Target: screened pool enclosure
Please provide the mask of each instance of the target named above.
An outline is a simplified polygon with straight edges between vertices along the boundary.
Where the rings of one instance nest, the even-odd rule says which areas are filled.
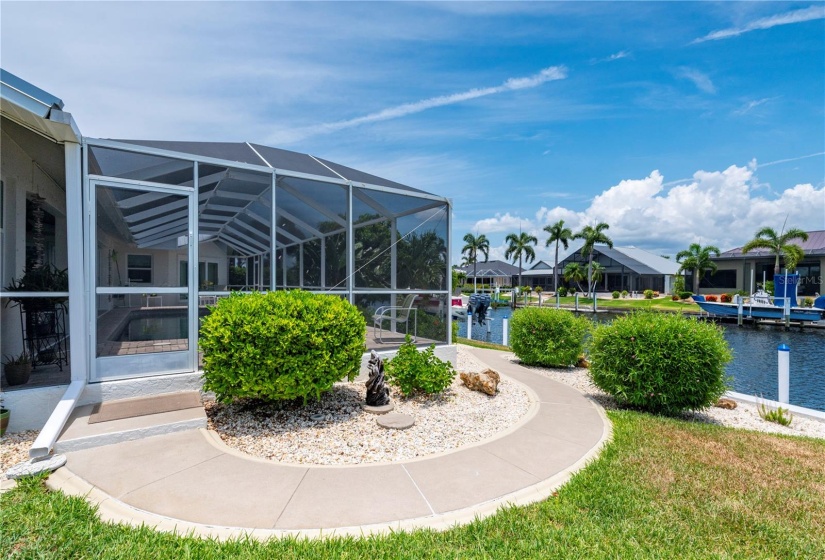
[[[407,328],[423,342],[449,343],[449,200],[308,155],[248,143],[129,142],[86,139],[84,190],[90,216],[86,228],[88,278],[94,281],[92,344],[92,381],[164,372],[181,372],[197,370],[197,323],[214,302],[233,291],[303,289],[341,296],[356,305],[366,318],[368,347],[398,346]],[[394,321],[396,310],[388,312],[380,342],[372,334],[374,312],[382,306],[401,306],[415,293],[410,321]]]

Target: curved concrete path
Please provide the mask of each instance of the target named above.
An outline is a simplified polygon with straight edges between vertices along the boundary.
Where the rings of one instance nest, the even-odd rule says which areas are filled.
[[[610,435],[610,425],[601,409],[572,388],[529,371],[504,359],[502,352],[473,349],[473,354],[492,368],[530,388],[534,401],[531,411],[521,423],[496,438],[444,454],[399,463],[357,466],[318,466],[286,465],[245,456],[223,445],[217,437],[204,430],[191,430],[68,453],[67,467],[54,472],[48,481],[50,487],[75,495],[82,495],[98,507],[103,520],[151,526],[157,529],[225,538],[247,534],[262,538],[295,534],[313,537],[335,534],[363,534],[421,527],[443,529],[492,514],[504,504],[526,504],[546,498],[597,453]]]

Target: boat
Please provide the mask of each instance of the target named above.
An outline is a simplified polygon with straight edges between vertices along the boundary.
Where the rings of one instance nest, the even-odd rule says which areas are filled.
[[[467,308],[469,301],[469,296],[463,295],[458,295],[451,298],[451,314],[454,319],[466,319],[467,315]]]
[[[693,301],[704,311],[712,315],[726,317],[737,317],[741,314],[743,318],[784,320],[787,313],[791,321],[804,322],[817,322],[822,321],[825,314],[825,296],[818,297],[814,302],[813,307],[804,307],[797,305],[796,289],[798,282],[798,275],[774,275],[775,288],[773,297],[763,290],[759,290],[746,299],[736,295],[733,302],[721,302],[707,301],[705,296],[699,295],[692,296]],[[788,305],[786,309],[785,302],[786,298]]]

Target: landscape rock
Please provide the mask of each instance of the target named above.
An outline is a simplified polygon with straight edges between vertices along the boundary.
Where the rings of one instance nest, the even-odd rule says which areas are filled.
[[[715,405],[716,407],[726,409],[732,410],[737,408],[737,404],[734,400],[727,398],[720,398]]]
[[[460,373],[460,377],[463,383],[471,390],[480,391],[492,396],[496,395],[500,377],[498,373],[490,369],[487,369],[479,373],[471,372],[464,372]]]

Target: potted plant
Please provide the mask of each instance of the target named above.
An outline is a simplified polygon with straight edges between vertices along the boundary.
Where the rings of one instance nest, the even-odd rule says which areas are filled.
[[[23,352],[17,356],[4,356],[3,360],[4,366],[4,372],[6,377],[7,383],[11,386],[24,384],[28,382],[32,369],[32,364],[31,360],[25,352]]]
[[[4,435],[7,429],[10,419],[10,411],[3,406],[3,396],[0,392],[0,436]]]

